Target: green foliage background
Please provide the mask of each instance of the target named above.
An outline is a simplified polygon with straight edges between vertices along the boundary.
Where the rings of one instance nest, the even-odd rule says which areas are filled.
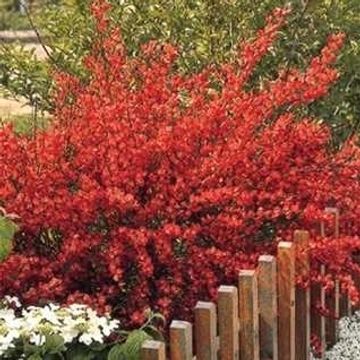
[[[257,28],[263,25],[265,15],[277,6],[282,6],[289,2],[281,0],[111,0],[114,6],[112,21],[121,27],[123,37],[130,55],[137,55],[140,45],[152,39],[176,44],[180,50],[179,69],[184,72],[198,71],[205,65],[211,63],[217,64],[235,58],[240,40],[254,37]],[[251,81],[251,86],[260,86],[266,79],[274,77],[279,66],[305,66],[311,56],[319,52],[329,33],[336,31],[343,31],[347,33],[347,42],[338,64],[342,77],[338,83],[332,90],[330,96],[301,110],[301,114],[313,116],[320,121],[326,121],[334,131],[334,139],[339,143],[359,130],[360,124],[360,54],[359,46],[360,34],[360,0],[291,0],[293,12],[276,45],[273,50],[260,65],[256,74]],[[43,110],[51,111],[53,106],[50,94],[53,85],[50,73],[53,67],[79,75],[85,79],[87,75],[82,66],[82,58],[89,50],[95,34],[88,10],[89,0],[65,0],[61,5],[46,7],[40,17],[36,19],[36,26],[40,29],[46,44],[51,50],[51,58],[46,62],[39,61],[32,55],[14,46],[2,45],[0,49],[0,85],[12,96],[24,95],[31,104]]]
[[[25,16],[21,15],[16,9],[17,5],[14,0],[0,0],[0,31],[12,29],[17,30],[21,30],[29,28],[28,22]]]
[[[2,262],[8,255],[11,252],[12,248],[12,243],[13,237],[17,229],[17,227],[13,221],[2,215],[0,215],[0,262]]]
[[[26,15],[20,12],[20,0],[0,0],[0,31],[7,30],[27,30],[31,29],[31,26]],[[27,0],[30,5],[28,8],[33,17],[37,17],[41,11],[43,9],[51,4],[59,4],[58,0]]]

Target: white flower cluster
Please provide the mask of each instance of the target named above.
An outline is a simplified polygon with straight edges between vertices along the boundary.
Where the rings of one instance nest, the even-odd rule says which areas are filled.
[[[333,347],[325,353],[325,360],[353,360],[360,359],[360,312],[356,312],[352,317],[346,317],[342,318],[339,322],[339,338],[337,343]]]
[[[18,340],[23,341],[27,341],[36,346],[42,346],[46,340],[46,336],[55,335],[60,335],[63,339],[65,345],[76,341],[88,345],[94,343],[103,343],[106,338],[119,327],[119,321],[111,319],[106,316],[100,316],[90,308],[85,305],[75,304],[66,307],[62,307],[53,304],[49,304],[43,307],[30,306],[21,310],[21,305],[17,298],[6,297],[4,300],[5,307],[0,308],[0,356],[10,349],[15,347]],[[18,311],[16,311],[8,305],[19,307]]]

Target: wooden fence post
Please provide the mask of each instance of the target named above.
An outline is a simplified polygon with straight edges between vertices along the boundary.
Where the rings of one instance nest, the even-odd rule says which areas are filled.
[[[326,295],[326,301],[325,299],[326,306],[330,313],[326,320],[325,328],[326,338],[326,344],[331,348],[337,341],[338,325],[339,309],[340,287],[339,281],[335,279],[335,285],[333,290]],[[337,208],[329,207],[325,209],[325,213],[329,214],[333,214],[334,218],[334,225],[333,236],[338,240],[340,233],[340,226],[339,211]],[[325,234],[325,229],[323,224],[322,229],[322,236],[326,235]]]
[[[332,347],[337,341],[339,309],[339,281],[335,280],[335,284],[334,289],[330,293],[326,294],[326,306],[329,311],[329,315],[326,319],[325,332],[326,330],[326,343],[328,347]]]
[[[217,342],[216,338],[217,332],[217,328],[216,307],[214,303],[208,302],[201,302],[199,301],[195,308],[195,326],[196,360],[217,360]]]
[[[325,213],[328,214],[333,214],[334,216],[334,230],[333,234],[335,238],[339,238],[340,232],[340,214],[338,209],[334,207],[329,207],[325,208]],[[324,231],[324,229],[322,229],[322,236],[325,236]]]
[[[258,284],[260,331],[260,360],[278,360],[278,339],[277,296],[277,277],[276,260],[274,256],[268,255],[263,255],[259,257],[258,272]]]
[[[239,360],[239,327],[238,304],[238,291],[236,287],[232,286],[220,286],[218,293],[218,314],[219,328],[220,350],[220,360]]]
[[[296,313],[295,317],[296,321],[295,338],[296,338],[295,349],[295,360],[310,360],[310,338],[311,334],[310,323],[310,287],[305,288],[298,286],[296,288],[296,298],[295,303]],[[298,230],[294,232],[294,238],[296,257],[296,266],[295,264],[296,275],[305,279],[309,277],[310,270],[309,247],[309,232]]]
[[[339,318],[351,316],[352,312],[352,309],[351,302],[348,295],[346,294],[341,294],[340,298],[339,311]]]
[[[165,348],[165,344],[162,342],[150,340],[148,340],[143,343],[141,350],[140,356],[141,360],[166,360]]]
[[[360,291],[360,275],[356,272],[354,271],[352,274],[352,278],[354,282],[354,284],[357,290]],[[353,261],[358,264],[360,264],[360,255],[358,254],[356,254],[352,256]],[[352,309],[352,313],[354,313],[359,310],[360,306],[358,301],[357,303],[353,304]]]
[[[193,342],[192,331],[192,324],[188,322],[182,321],[173,320],[170,326],[170,350],[171,360],[193,360],[193,345],[192,340]]]
[[[320,284],[314,284],[311,288],[311,306],[312,310],[311,317],[311,332],[317,336],[320,342],[320,351],[322,355],[324,354],[326,341],[325,340],[325,317],[317,312],[315,308],[318,304],[321,308],[325,308],[325,292],[324,287]],[[321,264],[320,269],[321,276],[325,276],[325,266]]]
[[[295,360],[295,246],[290,242],[280,242],[278,246],[278,301],[279,323],[279,360]]]
[[[258,300],[258,290],[256,274],[255,270],[241,270],[239,276],[239,307],[240,341],[240,360],[259,360],[259,323]]]

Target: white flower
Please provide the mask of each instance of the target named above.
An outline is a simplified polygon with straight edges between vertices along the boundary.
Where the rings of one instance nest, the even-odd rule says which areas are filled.
[[[71,313],[71,314],[75,316],[84,315],[84,314],[88,308],[87,307],[86,305],[80,304],[71,304],[68,308],[68,309]]]
[[[20,308],[22,305],[17,297],[5,296],[4,299],[7,304],[10,305],[14,304],[16,306],[14,307]]]
[[[30,335],[29,342],[37,346],[41,346],[45,343],[46,339],[44,335],[37,333],[33,333]]]
[[[64,343],[71,343],[77,338],[79,334],[79,330],[78,330],[74,327],[66,327],[62,329],[61,334],[62,338],[64,339]]]
[[[0,309],[0,355],[5,354],[8,349],[15,346],[15,341],[19,339],[25,339],[36,346],[42,346],[46,341],[46,336],[50,334],[56,334],[61,336],[65,343],[79,342],[89,346],[93,343],[103,343],[105,338],[109,336],[113,331],[119,327],[120,322],[117,320],[113,320],[108,316],[100,316],[92,309],[85,305],[75,304],[63,308],[53,304],[49,304],[43,307],[30,306],[22,309],[21,316],[17,317],[15,312],[12,308],[7,308]],[[12,305],[21,306],[17,298],[6,297],[4,302]]]
[[[14,320],[16,319],[14,310],[12,309],[0,309],[0,320],[2,320],[6,322],[6,323],[10,323]]]
[[[63,324],[63,325],[60,330],[60,334],[63,338],[65,343],[70,343],[76,338],[77,338],[80,333],[81,323],[84,321],[78,318],[76,319],[70,316],[64,317]]]
[[[40,313],[44,320],[45,320],[55,325],[60,325],[60,322],[57,315],[56,310],[60,308],[54,305],[48,305],[43,308],[40,309]]]
[[[4,354],[8,349],[14,347],[14,341],[20,337],[21,319],[16,319],[14,314],[11,309],[0,309],[1,316],[0,321],[0,355]]]
[[[2,354],[8,350],[9,349],[14,347],[14,339],[15,341],[18,337],[19,339],[20,333],[19,332],[15,330],[11,330],[4,336],[0,336],[0,354]]]
[[[61,332],[63,338],[67,337],[69,341],[71,339],[69,338],[78,336],[79,342],[89,345],[94,342],[103,343],[103,335],[99,326],[97,322],[97,316],[92,315],[87,317],[84,313],[82,315],[75,318],[69,317],[64,319],[64,327]],[[91,310],[89,314],[92,314]]]
[[[42,318],[40,313],[37,308],[33,307],[29,307],[28,310],[24,310],[23,309],[22,314],[24,321],[24,328],[30,332],[37,329],[42,320]]]
[[[86,345],[90,345],[92,342],[103,343],[103,335],[100,329],[92,324],[87,331],[84,332],[79,338],[79,342],[81,342],[85,344]]]
[[[119,327],[120,322],[117,320],[109,320],[108,318],[104,317],[98,317],[96,320],[97,323],[102,329],[103,334],[107,337],[110,336],[111,333]]]

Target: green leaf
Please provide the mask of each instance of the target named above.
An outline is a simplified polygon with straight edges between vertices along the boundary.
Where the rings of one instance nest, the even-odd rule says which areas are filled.
[[[152,313],[151,316],[151,320],[158,320],[164,324],[165,324],[166,320],[164,316],[162,314],[158,313]]]
[[[109,352],[107,359],[108,360],[126,360],[125,348],[124,345],[126,344],[118,344],[114,346],[113,346]]]
[[[96,358],[96,352],[84,345],[80,344],[76,344],[76,345],[69,349],[66,353],[66,359],[69,360],[92,360]]]
[[[148,325],[145,329],[144,331],[153,339],[159,341],[164,341],[164,338],[160,331],[154,326],[152,325]]]
[[[65,358],[62,353],[56,353],[54,354],[46,354],[43,358],[43,360],[64,360]]]
[[[25,355],[28,356],[27,359],[30,359],[30,356],[37,355],[41,350],[41,348],[35,345],[28,342],[29,341],[24,341],[23,346],[23,350]]]
[[[91,343],[90,348],[93,350],[97,352],[101,352],[105,350],[108,346],[109,345],[105,344],[95,343],[96,344],[92,344]]]
[[[64,340],[61,336],[57,334],[53,334],[46,337],[45,349],[51,354],[54,354],[59,353],[63,351],[65,351]]]
[[[133,330],[129,335],[125,343],[116,345],[111,349],[108,355],[108,360],[137,360],[139,359],[141,347],[144,341],[151,339],[151,336],[142,330]]]
[[[31,360],[43,360],[41,355],[37,353],[31,355],[26,359]]]

